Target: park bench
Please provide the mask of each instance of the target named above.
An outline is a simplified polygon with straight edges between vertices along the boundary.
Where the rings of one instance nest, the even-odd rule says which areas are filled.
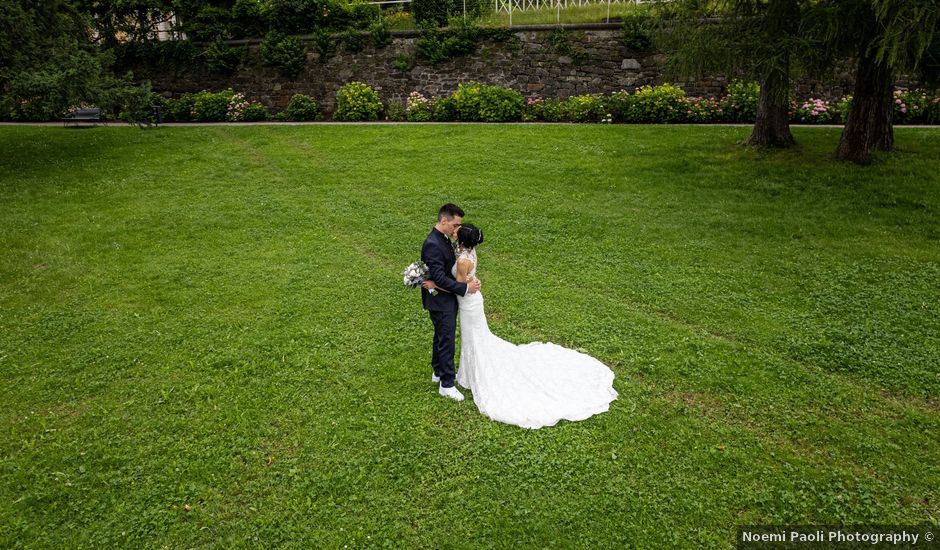
[[[71,123],[97,123],[101,121],[101,108],[89,108],[85,109],[79,108],[71,112],[67,117],[63,118],[64,125],[67,126]]]

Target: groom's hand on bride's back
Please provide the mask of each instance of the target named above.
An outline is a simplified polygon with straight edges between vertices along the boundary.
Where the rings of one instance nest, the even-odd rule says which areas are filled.
[[[479,291],[481,286],[481,282],[477,279],[473,279],[467,283],[467,294],[471,294]]]

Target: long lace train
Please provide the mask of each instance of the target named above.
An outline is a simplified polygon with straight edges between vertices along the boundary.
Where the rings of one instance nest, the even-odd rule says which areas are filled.
[[[560,419],[578,421],[608,410],[610,402],[619,396],[613,387],[614,373],[605,365],[589,355],[551,343],[535,342],[522,345],[515,345],[496,336],[489,329],[484,310],[482,294],[478,292],[464,297],[458,296],[461,339],[461,347],[457,383],[473,392],[473,399],[481,413],[495,420],[532,429],[555,425]]]

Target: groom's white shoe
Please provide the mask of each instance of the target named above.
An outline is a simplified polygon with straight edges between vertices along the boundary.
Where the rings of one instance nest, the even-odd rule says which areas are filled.
[[[445,388],[442,385],[439,389],[439,394],[446,397],[459,401],[464,400],[464,396],[454,387]]]
[[[440,382],[440,378],[435,374],[432,374],[432,375],[431,379],[432,383],[438,383]]]

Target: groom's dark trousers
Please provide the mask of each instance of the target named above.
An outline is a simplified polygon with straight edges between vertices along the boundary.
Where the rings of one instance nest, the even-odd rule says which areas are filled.
[[[466,295],[467,285],[459,282],[453,277],[452,270],[456,260],[454,250],[448,238],[435,228],[431,232],[422,246],[421,259],[428,267],[428,278],[446,292],[439,290],[435,296],[422,287],[422,305],[428,311],[434,327],[434,335],[432,353],[432,367],[435,373],[440,379],[442,387],[454,387],[456,372],[454,361],[457,314],[458,307],[456,295]]]

